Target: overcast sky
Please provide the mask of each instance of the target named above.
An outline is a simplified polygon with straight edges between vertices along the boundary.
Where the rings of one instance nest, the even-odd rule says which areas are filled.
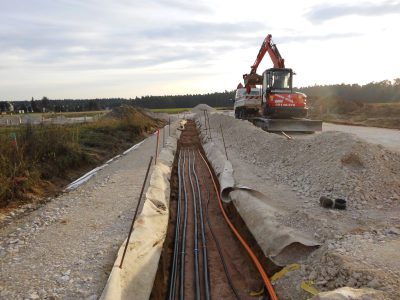
[[[0,100],[15,100],[46,97],[53,99],[68,98],[131,97],[147,95],[182,94],[202,93],[235,89],[244,73],[248,73],[265,36],[270,32],[288,66],[296,70],[295,86],[303,86],[317,84],[348,83],[364,83],[400,77],[400,0],[350,1],[299,0],[259,1],[204,0],[200,1],[166,0],[0,0]],[[272,65],[267,55],[259,68],[260,73]]]

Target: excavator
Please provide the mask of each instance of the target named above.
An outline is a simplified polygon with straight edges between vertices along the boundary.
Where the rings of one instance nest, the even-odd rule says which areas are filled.
[[[290,131],[313,132],[322,130],[322,121],[306,119],[308,115],[307,98],[305,94],[297,92],[293,92],[293,70],[289,68],[285,68],[285,62],[272,40],[272,35],[268,34],[264,40],[255,61],[251,67],[250,74],[243,74],[244,83],[244,87],[240,84],[236,90],[235,105],[235,117],[248,120],[267,131]],[[273,67],[264,71],[262,75],[257,74],[258,67],[267,52],[273,63]],[[258,91],[260,100],[257,106],[247,100]],[[261,89],[256,87],[261,85]]]

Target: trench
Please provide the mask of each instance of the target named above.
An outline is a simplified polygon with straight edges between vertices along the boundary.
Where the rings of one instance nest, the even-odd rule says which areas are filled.
[[[170,213],[168,229],[150,299],[256,299],[269,299],[262,279],[258,271],[248,254],[229,227],[222,214],[212,180],[218,181],[215,174],[210,175],[206,163],[210,166],[209,162],[201,159],[206,157],[194,121],[189,121],[179,138],[171,175]],[[269,276],[281,269],[273,264],[264,254],[232,203],[223,205],[229,218],[250,247]]]

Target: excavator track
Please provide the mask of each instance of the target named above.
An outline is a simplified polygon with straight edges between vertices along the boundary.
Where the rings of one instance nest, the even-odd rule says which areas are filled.
[[[311,132],[322,131],[322,120],[298,119],[276,119],[257,117],[247,119],[251,122],[256,126],[261,128],[266,131],[273,132]]]

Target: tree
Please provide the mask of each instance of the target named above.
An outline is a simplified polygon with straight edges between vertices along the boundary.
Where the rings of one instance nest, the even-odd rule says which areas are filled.
[[[38,112],[40,111],[38,106],[37,105],[37,104],[33,97],[32,98],[30,104],[32,111],[33,112]]]
[[[41,106],[43,111],[46,110],[48,111],[49,109],[50,104],[50,100],[46,97],[43,97],[41,101]]]

